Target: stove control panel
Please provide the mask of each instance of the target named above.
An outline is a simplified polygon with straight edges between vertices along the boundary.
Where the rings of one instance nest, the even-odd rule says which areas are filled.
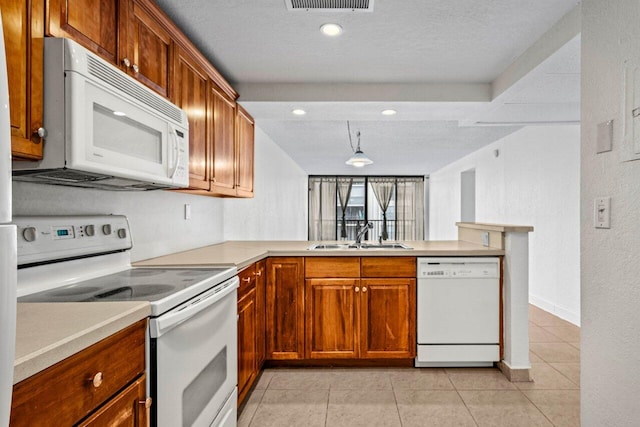
[[[13,223],[18,227],[18,265],[31,264],[104,253],[127,250],[132,247],[132,240],[130,236],[128,220],[125,216],[117,215],[97,215],[95,216],[34,216],[14,217]]]

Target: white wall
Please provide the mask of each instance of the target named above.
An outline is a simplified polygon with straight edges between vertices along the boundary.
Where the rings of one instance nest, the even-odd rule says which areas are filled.
[[[295,163],[287,156],[260,129],[256,127],[255,195],[253,199],[238,200],[190,195],[169,191],[131,192],[116,192],[14,182],[13,187],[13,215],[123,214],[129,218],[134,242],[131,257],[135,261],[234,239],[306,239],[307,177]],[[184,207],[187,203],[191,205],[192,220],[184,220]]]
[[[461,173],[475,167],[476,177],[476,222],[484,222],[529,225],[534,226],[534,232],[529,235],[530,249],[530,302],[576,324],[580,323],[579,197],[580,157],[580,126],[551,126],[547,127],[526,127],[430,175],[430,238],[434,240],[457,239],[456,221],[460,221]],[[499,150],[499,156],[495,157],[495,150]]]
[[[581,229],[582,303],[581,355],[581,414],[583,426],[637,426],[640,421],[640,376],[637,371],[640,362],[640,161],[623,162],[623,122],[631,117],[624,115],[624,64],[627,59],[640,65],[640,3],[636,0],[620,0],[616,1],[584,0],[583,4],[581,93],[582,129]],[[611,196],[611,229],[595,229],[593,225],[593,198]],[[614,119],[613,151],[596,155],[596,124]]]
[[[256,125],[255,140],[255,187],[253,199],[224,199],[224,240],[307,240],[308,178],[307,174],[276,144]]]

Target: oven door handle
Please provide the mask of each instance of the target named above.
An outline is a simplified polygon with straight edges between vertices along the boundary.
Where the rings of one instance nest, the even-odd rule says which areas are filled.
[[[158,338],[180,324],[216,303],[237,289],[239,285],[239,278],[236,276],[215,288],[196,297],[191,301],[186,304],[155,319],[150,322],[150,333],[152,338]]]

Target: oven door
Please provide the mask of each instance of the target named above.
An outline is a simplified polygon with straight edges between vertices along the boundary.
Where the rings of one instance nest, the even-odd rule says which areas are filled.
[[[152,415],[153,426],[210,426],[237,386],[237,296],[238,278],[235,277],[150,321],[151,349],[150,353],[151,394],[154,399]]]

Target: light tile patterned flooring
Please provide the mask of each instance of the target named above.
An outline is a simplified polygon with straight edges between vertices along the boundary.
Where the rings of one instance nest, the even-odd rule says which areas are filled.
[[[495,368],[324,368],[268,369],[263,372],[241,411],[238,425],[242,427],[283,426],[325,426],[330,427],[351,426],[422,426],[491,426],[556,426],[560,427],[579,426],[580,401],[580,328],[530,305],[529,318],[530,353],[533,383],[511,383]]]

